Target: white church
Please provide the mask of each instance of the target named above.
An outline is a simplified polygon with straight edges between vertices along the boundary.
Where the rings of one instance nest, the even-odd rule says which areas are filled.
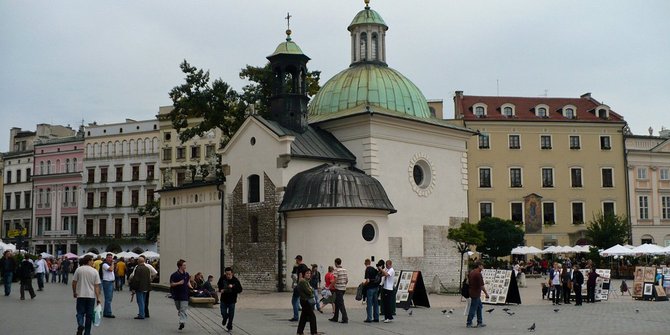
[[[448,227],[458,227],[467,217],[467,165],[466,142],[475,133],[436,118],[421,90],[402,74],[386,64],[386,35],[388,27],[380,15],[366,4],[348,26],[352,49],[341,54],[351,56],[351,65],[327,81],[310,102],[307,96],[305,78],[309,59],[291,38],[291,31],[268,58],[276,77],[269,116],[250,115],[220,153],[225,182],[203,181],[161,190],[161,281],[165,285],[179,258],[187,260],[188,272],[219,276],[222,266],[231,266],[247,288],[272,291],[290,288],[290,273],[295,255],[302,255],[307,264],[319,264],[323,274],[338,256],[349,271],[349,285],[355,287],[363,278],[365,258],[392,259],[396,270],[420,270],[428,287],[458,287],[461,258],[453,242],[447,239]]]

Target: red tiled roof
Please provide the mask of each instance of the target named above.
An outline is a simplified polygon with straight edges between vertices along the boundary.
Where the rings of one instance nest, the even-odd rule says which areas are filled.
[[[530,97],[471,96],[464,95],[460,92],[457,92],[454,98],[456,118],[461,118],[467,121],[480,120],[508,120],[533,121],[606,122],[610,122],[615,123],[624,121],[623,117],[610,109],[608,119],[599,118],[595,110],[598,106],[604,106],[609,107],[592,98],[589,93],[577,98]],[[574,119],[569,119],[563,116],[562,110],[566,105],[571,105],[575,107],[577,117]],[[473,106],[479,103],[486,104],[486,118],[481,118],[475,116]],[[548,117],[544,118],[536,116],[535,111],[535,107],[541,104],[548,105]],[[505,104],[514,104],[515,116],[510,118],[502,114],[502,106]]]

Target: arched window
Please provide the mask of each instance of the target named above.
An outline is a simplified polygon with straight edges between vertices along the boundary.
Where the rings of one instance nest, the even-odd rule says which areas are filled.
[[[248,203],[255,203],[260,201],[260,179],[258,175],[250,175],[248,178]]]
[[[258,218],[255,216],[251,216],[249,220],[249,227],[250,241],[251,243],[255,243],[259,242],[259,241]]]
[[[49,159],[47,162],[47,169],[46,173],[49,174],[51,173],[51,162]]]
[[[65,172],[68,173],[70,172],[70,159],[66,159],[65,168]]]
[[[72,171],[75,172],[77,172],[77,158],[73,158],[73,164],[72,162],[73,166]]]
[[[41,161],[40,164],[40,173],[41,175],[45,174],[45,165],[44,161]]]
[[[51,191],[49,187],[48,189],[47,187],[46,192],[45,206],[48,208],[50,207],[50,201]]]
[[[368,56],[367,51],[367,33],[363,32],[360,36],[360,60],[362,61],[367,60]]]
[[[372,33],[371,40],[371,59],[374,60],[379,60],[378,57],[379,53],[378,46],[378,34],[376,33]]]
[[[68,205],[69,198],[70,194],[70,190],[69,187],[65,187],[63,195],[63,203],[64,207],[67,207]]]

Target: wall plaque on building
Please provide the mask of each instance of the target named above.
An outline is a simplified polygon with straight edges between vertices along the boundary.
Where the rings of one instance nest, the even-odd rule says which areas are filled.
[[[542,197],[534,193],[532,193],[524,197],[525,217],[525,234],[532,234],[541,233],[542,227],[542,212],[541,201]]]

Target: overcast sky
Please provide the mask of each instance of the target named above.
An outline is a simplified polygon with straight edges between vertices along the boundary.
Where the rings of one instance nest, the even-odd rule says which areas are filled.
[[[0,0],[0,151],[8,151],[9,129],[14,126],[34,130],[37,122],[77,126],[83,122],[116,123],[128,118],[142,120],[154,118],[160,105],[171,105],[167,92],[184,80],[178,66],[184,58],[194,66],[210,70],[212,78],[221,78],[239,90],[245,83],[237,76],[244,65],[263,66],[266,58],[285,37],[286,13],[290,11],[293,39],[311,59],[309,69],[322,71],[322,83],[350,64],[350,38],[347,26],[364,5],[363,0],[334,0],[178,1],[174,0],[136,1],[60,1]],[[587,1],[493,0],[445,1],[372,0],[371,7],[381,14],[389,27],[387,34],[387,63],[413,81],[428,99],[444,99],[446,118],[453,117],[453,93],[461,89],[468,95],[578,97],[586,91],[624,117],[636,134],[646,134],[649,126],[657,133],[661,126],[670,126],[670,0],[632,1],[617,0]]]

